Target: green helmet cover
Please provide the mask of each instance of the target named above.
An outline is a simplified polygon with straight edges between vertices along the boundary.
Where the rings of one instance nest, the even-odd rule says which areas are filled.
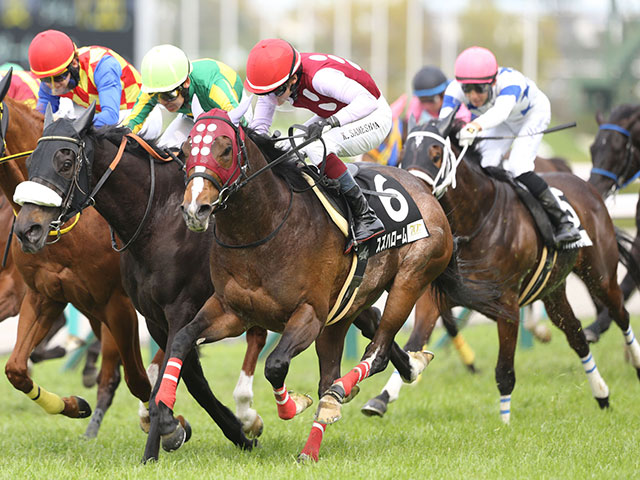
[[[168,44],[156,46],[146,53],[142,60],[141,69],[142,85],[141,90],[146,93],[170,92],[182,84],[187,78],[191,70],[191,64],[186,54],[179,48]]]

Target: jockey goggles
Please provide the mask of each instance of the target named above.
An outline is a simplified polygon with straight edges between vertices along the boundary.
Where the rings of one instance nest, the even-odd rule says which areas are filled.
[[[66,80],[71,73],[69,69],[66,69],[64,72],[58,75],[54,76],[46,77],[42,78],[42,81],[48,84],[58,83]]]
[[[169,102],[174,101],[182,92],[183,88],[181,86],[169,92],[163,92],[157,93],[158,98],[161,100]]]
[[[473,91],[480,94],[488,93],[491,87],[491,83],[482,83],[478,84],[470,83],[464,83],[460,85],[462,90],[465,94],[469,94]]]

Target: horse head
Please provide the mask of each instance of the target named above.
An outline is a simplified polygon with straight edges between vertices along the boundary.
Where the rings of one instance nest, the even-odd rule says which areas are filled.
[[[450,115],[444,118],[430,121],[424,124],[418,125],[412,129],[408,136],[404,147],[402,168],[423,180],[432,187],[433,192],[438,198],[444,194],[449,185],[455,186],[455,180],[456,168],[466,150],[457,158],[458,146],[451,142],[455,140],[452,132],[456,127],[454,121],[456,109]]]
[[[95,102],[76,120],[62,118],[55,121],[49,105],[45,114],[44,130],[36,148],[27,163],[29,179],[17,186],[14,195],[14,201],[23,206],[16,220],[15,231],[24,251],[34,253],[44,247],[50,229],[59,229],[64,222],[87,206],[90,193],[92,145],[85,141],[85,133],[91,127],[95,109]]]
[[[4,100],[5,97],[8,92],[9,88],[10,88],[12,75],[13,67],[10,67],[6,74],[4,76],[0,81],[0,101]]]
[[[245,134],[242,128],[234,126],[225,110],[215,109],[199,117],[189,135],[189,139],[184,148],[187,155],[187,184],[183,202],[181,206],[182,213],[187,226],[191,231],[202,232],[208,228],[210,216],[218,209],[225,208],[227,199],[239,186],[239,182],[245,178],[246,162],[247,158],[244,144]]]
[[[593,167],[589,180],[603,197],[607,197],[636,179],[640,174],[640,157],[638,149],[640,148],[640,108],[636,105],[626,105],[616,107],[605,124],[600,114],[595,117],[599,125],[599,130],[590,148]]]

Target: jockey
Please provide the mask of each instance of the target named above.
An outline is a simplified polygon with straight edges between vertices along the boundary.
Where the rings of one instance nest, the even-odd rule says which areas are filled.
[[[36,35],[29,47],[28,54],[31,71],[41,80],[38,103],[36,109],[42,113],[50,103],[54,113],[59,111],[61,97],[70,98],[76,106],[76,112],[70,112],[70,116],[77,116],[80,108],[87,108],[96,100],[96,114],[92,122],[95,127],[117,124],[133,106],[138,95],[140,87],[140,76],[136,69],[119,55],[106,47],[96,46],[77,47],[65,33],[55,30],[47,30]]]
[[[465,103],[472,115],[472,121],[464,126],[459,134],[459,142],[462,147],[471,145],[480,131],[485,131],[486,136],[519,137],[500,140],[486,140],[479,143],[478,149],[482,155],[482,167],[500,166],[512,174],[515,179],[525,185],[538,200],[548,215],[555,228],[555,240],[557,244],[580,240],[580,234],[543,179],[534,172],[534,164],[542,135],[534,135],[548,127],[551,114],[549,100],[534,82],[512,68],[499,67],[493,53],[485,48],[474,46],[465,50],[457,57],[454,68],[456,80],[446,88],[440,119],[446,117],[459,105]],[[508,159],[503,158],[510,148],[511,152]]]
[[[233,69],[221,62],[211,59],[201,59],[191,62],[182,50],[172,45],[160,45],[152,48],[143,58],[141,67],[142,81],[141,92],[130,114],[123,123],[146,140],[156,140],[159,146],[178,148],[186,139],[194,123],[194,118],[212,109],[217,108],[230,112],[230,117],[234,123],[238,123],[250,104],[251,96],[247,94],[245,101],[241,102],[243,92],[242,81]],[[163,121],[162,110],[159,106],[178,115],[163,132]]]
[[[12,63],[6,63],[0,66],[0,78],[4,77],[10,68],[13,68],[10,86],[6,96],[27,105],[35,109],[38,98],[38,93],[40,86],[40,80],[31,72],[26,71],[19,65]]]
[[[247,61],[245,88],[259,96],[250,126],[260,133],[268,135],[276,107],[288,102],[294,106],[312,111],[316,115],[305,122],[310,137],[321,133],[327,149],[325,172],[327,177],[338,180],[340,187],[354,215],[355,231],[355,243],[362,243],[383,233],[385,227],[370,207],[360,188],[338,155],[353,156],[361,154],[380,144],[389,133],[392,123],[391,109],[370,75],[353,62],[334,55],[315,53],[300,53],[289,43],[280,39],[267,39],[261,41],[252,48]],[[322,142],[314,142],[301,149],[315,166],[323,162],[323,150]]]

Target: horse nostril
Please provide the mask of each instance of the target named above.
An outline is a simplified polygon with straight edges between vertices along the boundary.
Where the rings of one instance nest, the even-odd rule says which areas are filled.
[[[212,209],[211,205],[205,205],[200,205],[198,208],[196,216],[199,218],[206,218],[211,215]]]

